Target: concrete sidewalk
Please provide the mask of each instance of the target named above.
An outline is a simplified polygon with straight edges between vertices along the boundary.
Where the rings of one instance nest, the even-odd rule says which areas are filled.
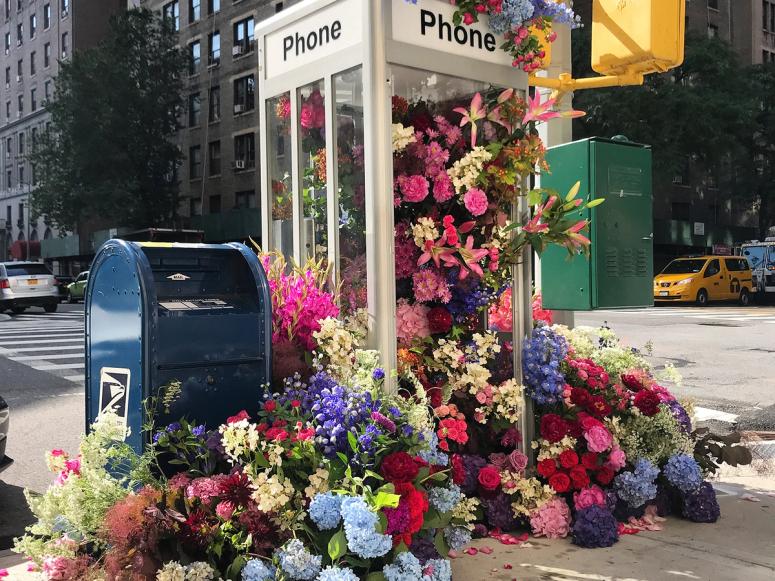
[[[507,546],[491,539],[475,541],[474,548],[491,547],[492,554],[463,555],[453,560],[453,577],[455,581],[491,580],[496,581],[681,581],[690,580],[713,581],[773,581],[775,577],[775,481],[749,478],[746,485],[717,483],[722,516],[717,524],[697,524],[671,517],[661,532],[645,532],[625,536],[613,547],[605,549],[584,549],[573,546],[569,540],[531,539],[522,545]],[[40,579],[40,575],[27,573],[23,557],[6,552],[0,554],[0,569],[8,568],[10,574],[1,581]],[[747,496],[760,502],[746,500]]]

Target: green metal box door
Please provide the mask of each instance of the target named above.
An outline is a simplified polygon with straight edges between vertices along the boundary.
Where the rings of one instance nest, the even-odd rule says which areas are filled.
[[[592,242],[590,260],[578,255],[570,260],[564,248],[549,248],[541,258],[542,292],[545,308],[564,310],[586,310],[606,308],[651,306],[653,302],[651,151],[646,146],[597,138],[593,138],[551,148],[546,155],[553,173],[542,177],[542,186],[564,194],[577,181],[581,181],[580,196],[607,199],[604,203],[578,217],[592,219],[590,238]]]

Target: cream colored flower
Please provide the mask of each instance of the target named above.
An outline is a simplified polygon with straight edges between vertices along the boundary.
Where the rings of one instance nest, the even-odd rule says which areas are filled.
[[[399,152],[406,148],[411,143],[416,142],[415,131],[413,126],[405,127],[400,123],[394,123],[392,126],[392,148],[394,153]]]

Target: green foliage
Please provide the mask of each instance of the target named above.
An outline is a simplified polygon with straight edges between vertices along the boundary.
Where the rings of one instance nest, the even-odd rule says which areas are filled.
[[[739,444],[741,440],[741,434],[736,432],[723,436],[713,433],[707,428],[699,428],[691,434],[695,441],[694,456],[705,474],[715,474],[723,463],[733,466],[747,465],[752,462],[751,449]]]
[[[37,184],[32,199],[34,209],[62,229],[75,230],[79,224],[92,223],[141,227],[168,224],[174,215],[177,202],[177,183],[173,177],[181,155],[172,141],[177,128],[177,116],[181,105],[182,77],[186,62],[173,29],[150,10],[128,10],[111,21],[110,33],[100,45],[88,50],[75,52],[72,58],[61,63],[53,101],[45,104],[51,115],[51,127],[37,139],[29,158],[35,169]]]

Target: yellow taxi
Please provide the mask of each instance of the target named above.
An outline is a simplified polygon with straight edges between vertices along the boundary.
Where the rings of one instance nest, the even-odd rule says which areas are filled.
[[[679,302],[694,302],[700,306],[705,306],[710,301],[724,301],[735,300],[746,306],[750,304],[752,293],[752,274],[750,266],[746,258],[737,256],[700,256],[675,259],[666,266],[654,279],[653,299],[656,303]]]

